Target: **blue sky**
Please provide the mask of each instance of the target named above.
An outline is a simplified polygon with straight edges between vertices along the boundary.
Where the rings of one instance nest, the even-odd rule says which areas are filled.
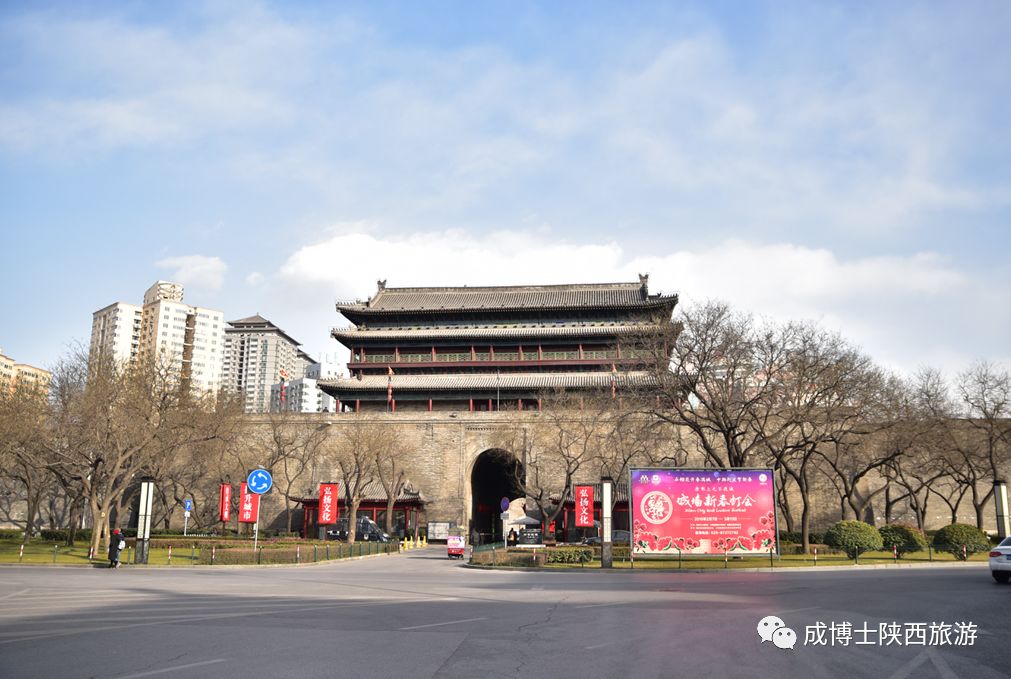
[[[189,302],[239,318],[258,312],[285,328],[317,356],[337,354],[327,330],[341,323],[332,302],[370,295],[380,277],[390,285],[555,283],[630,280],[648,270],[653,288],[678,292],[686,305],[715,297],[764,317],[813,319],[840,331],[889,368],[906,372],[929,364],[953,373],[976,358],[1011,363],[1011,276],[1007,262],[1011,205],[1011,83],[1008,3],[595,3],[577,2],[427,3],[74,3],[5,3],[0,9],[0,219],[3,247],[0,347],[16,360],[50,366],[73,342],[88,340],[92,312],[114,301],[135,302],[157,278],[182,282]]]

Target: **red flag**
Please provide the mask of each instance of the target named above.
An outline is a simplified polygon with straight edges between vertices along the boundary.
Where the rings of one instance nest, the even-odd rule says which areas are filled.
[[[387,400],[388,404],[392,403],[393,397],[392,381],[392,377],[394,374],[392,367],[388,367],[388,381]]]
[[[587,485],[577,485],[575,488],[575,523],[576,527],[591,527],[594,525],[593,521],[594,511],[594,487]]]
[[[230,508],[232,489],[231,484],[220,484],[219,499],[219,520],[223,522],[229,521],[230,517]]]
[[[335,524],[337,517],[337,506],[338,484],[332,483],[321,483],[319,486],[319,498],[318,525],[324,525]]]
[[[249,492],[245,483],[241,483],[240,490],[239,523],[256,523],[258,520],[258,508],[260,497],[258,494]]]

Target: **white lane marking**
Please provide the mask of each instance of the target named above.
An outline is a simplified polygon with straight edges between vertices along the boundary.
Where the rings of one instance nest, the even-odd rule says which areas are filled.
[[[193,663],[171,667],[145,672],[121,676],[116,679],[132,679],[181,670],[204,666],[224,662],[226,662],[226,659],[216,659],[212,660]]]
[[[12,597],[22,595],[27,593],[32,590],[28,588],[15,592],[12,592],[2,596],[0,596],[0,600],[4,600]]]
[[[0,646],[18,642],[57,637],[117,630],[127,628],[147,627],[186,622],[195,622],[207,620],[223,619],[266,614],[281,614],[314,610],[337,607],[341,608],[391,605],[405,603],[416,603],[431,602],[430,598],[420,599],[362,603],[335,603],[314,605],[297,608],[288,608],[281,610],[247,611],[209,615],[192,616],[185,618],[152,621],[145,623],[134,623],[79,629],[67,632],[45,633],[31,633],[20,638],[0,641]]]
[[[484,620],[488,619],[485,617],[459,620],[437,623],[399,628],[400,631],[404,631],[427,628],[441,626],[466,623],[467,622],[471,622]]]
[[[627,602],[613,602],[609,603],[605,603],[575,606],[574,608],[580,609],[589,608],[602,607],[611,606],[622,605]]]
[[[627,640],[623,639],[622,640],[618,640],[584,647],[585,650],[592,650],[622,643],[627,643]]]

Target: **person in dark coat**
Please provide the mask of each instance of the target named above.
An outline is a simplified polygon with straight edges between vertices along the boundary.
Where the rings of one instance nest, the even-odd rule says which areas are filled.
[[[121,533],[120,529],[116,528],[111,535],[109,541],[109,548],[108,555],[110,562],[110,568],[118,568],[120,565],[120,556],[122,549],[125,544],[125,536]]]

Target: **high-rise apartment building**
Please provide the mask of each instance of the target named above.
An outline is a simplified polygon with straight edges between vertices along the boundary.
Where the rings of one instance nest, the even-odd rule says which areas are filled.
[[[130,361],[136,356],[139,350],[140,331],[142,315],[142,307],[117,301],[93,313],[93,322],[90,345],[89,361],[110,360],[117,364],[122,364]]]
[[[306,367],[302,378],[281,381],[271,386],[270,412],[301,412],[305,413],[328,412],[336,412],[336,399],[321,390],[318,383],[319,380],[339,377],[339,365],[311,362]],[[306,360],[312,361],[308,355],[302,354]]]
[[[94,313],[89,357],[93,360],[103,356],[121,364],[135,359],[156,361],[177,371],[182,382],[199,391],[215,391],[220,388],[224,350],[224,329],[223,312],[207,308],[191,306],[183,302],[183,286],[165,281],[158,281],[145,292],[142,307],[120,302],[112,304]]]
[[[243,394],[246,412],[269,412],[271,405],[271,387],[282,380],[291,381],[304,377],[306,368],[312,363],[312,359],[299,349],[299,343],[270,321],[257,314],[253,316],[228,322],[228,326],[225,330],[225,350],[223,374],[223,388],[228,391]]]
[[[18,363],[6,355],[0,349],[0,387],[12,390],[19,389],[25,389],[36,390],[43,395],[47,394],[51,383],[52,375],[49,371],[26,364]]]

